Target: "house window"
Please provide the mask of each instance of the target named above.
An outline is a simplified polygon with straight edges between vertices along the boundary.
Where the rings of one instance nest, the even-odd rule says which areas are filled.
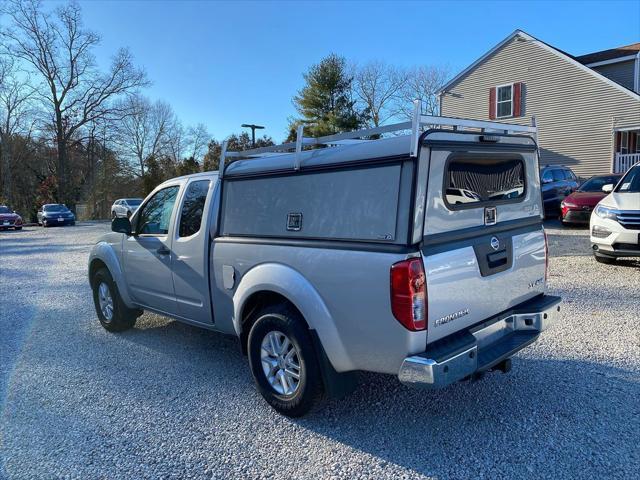
[[[631,153],[640,153],[640,135],[636,132],[630,132],[629,134],[630,138],[629,145],[629,149]]]
[[[496,118],[502,118],[509,117],[513,116],[513,83],[508,85],[498,86],[496,89]]]
[[[621,132],[619,151],[622,154],[627,154],[628,152],[628,132],[626,131],[622,131],[624,132]]]

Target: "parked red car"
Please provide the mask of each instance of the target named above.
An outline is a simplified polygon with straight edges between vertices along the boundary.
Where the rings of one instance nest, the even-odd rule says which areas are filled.
[[[22,218],[16,213],[6,206],[0,205],[0,230],[12,228],[16,230],[21,230],[23,225]]]
[[[609,174],[611,175],[593,176],[585,182],[574,192],[565,198],[561,203],[561,219],[563,224],[589,224],[591,213],[600,200],[602,200],[607,194],[602,191],[603,186],[609,184],[617,184],[622,175],[618,174]]]

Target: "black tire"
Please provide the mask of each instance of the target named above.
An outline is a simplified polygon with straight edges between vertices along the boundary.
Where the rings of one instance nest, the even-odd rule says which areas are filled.
[[[298,312],[287,304],[267,306],[256,315],[256,320],[251,329],[248,340],[248,354],[251,371],[259,391],[265,400],[278,412],[289,417],[300,417],[311,411],[315,411],[322,407],[326,400],[325,390],[317,353],[314,347],[310,333],[304,321]],[[287,336],[297,351],[300,368],[299,382],[294,392],[289,395],[284,395],[278,392],[269,382],[262,366],[261,352],[263,339],[271,332],[280,332]]]
[[[17,231],[22,230],[23,227],[14,227],[14,231],[15,230]]]
[[[617,258],[613,257],[599,254],[594,254],[594,255],[597,262],[609,265],[614,264],[615,264]]]
[[[138,310],[129,308],[125,305],[120,296],[117,287],[109,272],[105,267],[97,271],[92,278],[92,285],[94,304],[98,318],[102,326],[107,330],[111,332],[120,332],[132,328],[141,312]],[[99,294],[100,285],[104,283],[107,286],[113,303],[113,311],[111,319],[107,318],[102,311],[100,305]]]

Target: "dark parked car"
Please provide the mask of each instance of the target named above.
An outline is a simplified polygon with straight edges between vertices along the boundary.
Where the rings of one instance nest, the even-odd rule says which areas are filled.
[[[609,174],[611,175],[593,176],[584,183],[573,193],[565,198],[561,203],[561,219],[564,224],[589,224],[591,213],[599,201],[603,199],[608,194],[602,191],[603,186],[609,184],[617,184],[621,177],[621,174]]]
[[[8,229],[12,228],[16,230],[21,230],[23,225],[23,221],[21,216],[7,206],[0,205],[0,230]]]
[[[37,215],[38,224],[40,224],[45,228],[54,225],[75,225],[75,215],[63,204],[46,204],[38,210]]]
[[[571,169],[566,166],[546,166],[540,169],[541,188],[543,200],[545,216],[551,216],[556,217],[560,214],[561,202],[579,187],[579,181],[577,177]]]

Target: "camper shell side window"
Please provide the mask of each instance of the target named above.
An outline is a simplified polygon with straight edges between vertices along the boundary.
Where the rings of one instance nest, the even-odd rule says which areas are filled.
[[[343,165],[284,173],[231,177],[225,177],[222,199],[222,213],[220,232],[222,236],[234,236],[368,242],[400,244],[407,244],[411,214],[414,162],[407,158],[356,165]]]

